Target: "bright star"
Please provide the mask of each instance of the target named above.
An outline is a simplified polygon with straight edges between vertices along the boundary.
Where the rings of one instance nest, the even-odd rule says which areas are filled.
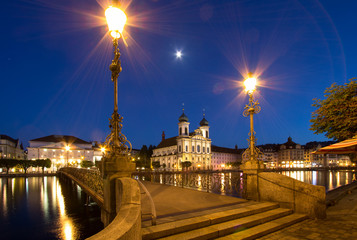
[[[182,57],[182,52],[180,51],[176,51],[176,59],[181,59]]]

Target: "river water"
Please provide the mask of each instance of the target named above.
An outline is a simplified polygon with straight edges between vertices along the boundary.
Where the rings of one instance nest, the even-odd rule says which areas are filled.
[[[293,178],[310,184],[324,186],[327,191],[334,189],[343,185],[346,185],[356,180],[356,174],[355,170],[340,170],[336,171],[332,170],[328,170],[326,171],[282,171],[281,174],[288,176]]]
[[[17,177],[15,178],[0,178],[0,239],[34,239],[39,240],[46,239],[63,239],[67,240],[78,239],[84,239],[98,232],[103,229],[103,225],[100,220],[100,207],[94,203],[87,204],[87,196],[79,187],[71,182],[55,177]]]

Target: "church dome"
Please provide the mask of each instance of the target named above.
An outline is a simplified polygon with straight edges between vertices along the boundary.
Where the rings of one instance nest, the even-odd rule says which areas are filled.
[[[209,123],[205,118],[204,116],[203,118],[200,122],[200,126],[208,126],[209,124]]]
[[[179,118],[179,122],[188,122],[188,118],[183,112],[182,114]]]

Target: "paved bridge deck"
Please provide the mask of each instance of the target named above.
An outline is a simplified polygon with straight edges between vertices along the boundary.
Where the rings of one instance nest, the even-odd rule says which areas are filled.
[[[158,224],[189,217],[190,215],[195,216],[209,212],[214,212],[215,208],[229,207],[238,204],[246,203],[248,201],[243,199],[194,190],[178,187],[165,185],[143,181],[143,183],[148,190],[152,197],[155,205],[157,216],[157,222]],[[142,194],[142,198],[143,226],[151,225],[150,218],[151,210],[149,198],[144,194]]]

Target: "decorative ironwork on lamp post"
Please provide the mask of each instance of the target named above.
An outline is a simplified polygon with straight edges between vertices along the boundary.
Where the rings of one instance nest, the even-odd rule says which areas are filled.
[[[255,146],[256,144],[256,139],[255,135],[254,126],[253,115],[259,113],[261,109],[257,100],[254,100],[254,98],[253,94],[256,88],[256,78],[252,77],[252,73],[248,73],[248,78],[244,81],[245,89],[249,97],[249,102],[245,107],[243,114],[244,117],[250,117],[250,130],[249,134],[248,143],[249,147],[244,151],[243,156],[243,162],[245,162],[249,161],[258,163],[258,159],[260,155],[262,155],[261,151]]]
[[[111,63],[109,68],[112,73],[111,75],[111,79],[114,83],[114,110],[112,115],[108,122],[110,122],[109,126],[111,130],[110,134],[106,138],[105,142],[106,150],[106,157],[125,155],[131,152],[132,147],[130,143],[125,136],[121,131],[123,126],[122,122],[123,118],[118,112],[118,76],[122,69],[121,67],[120,54],[119,47],[118,46],[120,37],[122,37],[122,33],[127,19],[125,13],[119,8],[119,4],[118,0],[113,0],[111,5],[105,12],[110,34],[113,38],[114,58]]]

